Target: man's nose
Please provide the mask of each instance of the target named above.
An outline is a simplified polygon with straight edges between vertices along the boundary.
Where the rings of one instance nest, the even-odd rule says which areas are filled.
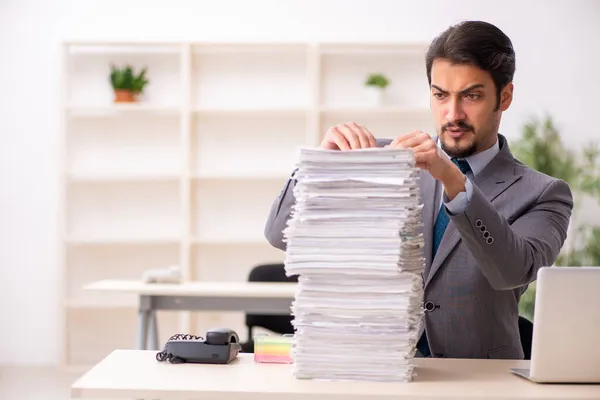
[[[453,122],[465,119],[464,111],[463,111],[461,103],[459,99],[451,99],[448,103],[448,107],[446,115],[447,122]]]

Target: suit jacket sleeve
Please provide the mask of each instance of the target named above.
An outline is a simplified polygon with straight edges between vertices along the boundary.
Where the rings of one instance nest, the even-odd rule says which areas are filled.
[[[451,215],[451,219],[460,233],[463,240],[478,262],[480,268],[493,288],[497,290],[508,290],[528,284],[535,280],[540,267],[553,265],[566,239],[573,205],[572,195],[568,185],[563,180],[553,180],[530,209],[510,224],[503,216],[499,214],[481,191],[474,184],[471,201],[462,214]]]
[[[286,226],[295,202],[293,191],[296,181],[292,175],[277,198],[272,205],[267,220],[264,232],[266,238],[271,245],[277,248],[286,251],[286,245],[283,241],[283,231]]]

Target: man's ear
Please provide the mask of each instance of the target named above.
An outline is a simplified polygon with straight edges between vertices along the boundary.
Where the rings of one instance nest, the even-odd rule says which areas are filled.
[[[513,96],[514,85],[511,81],[502,89],[501,93],[500,98],[499,110],[504,112],[508,109],[512,102]]]

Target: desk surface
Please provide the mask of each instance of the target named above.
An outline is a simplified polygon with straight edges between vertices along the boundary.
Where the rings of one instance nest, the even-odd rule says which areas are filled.
[[[84,290],[108,291],[112,292],[131,293],[142,295],[171,296],[195,296],[218,297],[269,298],[294,298],[297,285],[296,283],[241,282],[186,282],[179,284],[145,283],[141,281],[129,280],[102,280],[84,286]]]
[[[71,394],[75,398],[137,398],[171,400],[195,399],[260,400],[285,400],[308,399],[314,400],[379,399],[558,399],[600,399],[600,385],[543,385],[530,382],[509,372],[510,367],[528,367],[528,361],[492,360],[430,359],[417,359],[417,378],[411,383],[338,382],[299,380],[292,376],[293,365],[254,364],[251,354],[241,354],[238,360],[228,365],[176,364],[158,363],[155,358],[156,351],[116,350],[73,384]]]

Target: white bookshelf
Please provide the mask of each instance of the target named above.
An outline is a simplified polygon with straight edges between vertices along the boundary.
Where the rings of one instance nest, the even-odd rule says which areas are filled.
[[[284,254],[269,245],[262,234],[270,206],[293,169],[297,148],[318,145],[328,126],[352,120],[365,125],[378,137],[392,137],[412,129],[434,130],[429,111],[424,59],[425,45],[412,43],[118,43],[76,43],[64,44],[62,173],[63,201],[61,216],[61,310],[63,331],[60,335],[64,366],[88,365],[99,360],[115,348],[134,347],[137,319],[135,297],[84,293],[82,285],[100,279],[139,279],[144,270],[180,264],[187,280],[245,281],[251,268],[260,263],[282,262]],[[243,313],[164,313],[159,314],[160,344],[173,333],[202,333],[215,325],[232,327],[245,338]],[[109,79],[109,64],[147,66],[150,82],[139,104],[114,104]],[[370,106],[363,91],[365,77],[372,72],[383,72],[392,79],[384,106]]]

